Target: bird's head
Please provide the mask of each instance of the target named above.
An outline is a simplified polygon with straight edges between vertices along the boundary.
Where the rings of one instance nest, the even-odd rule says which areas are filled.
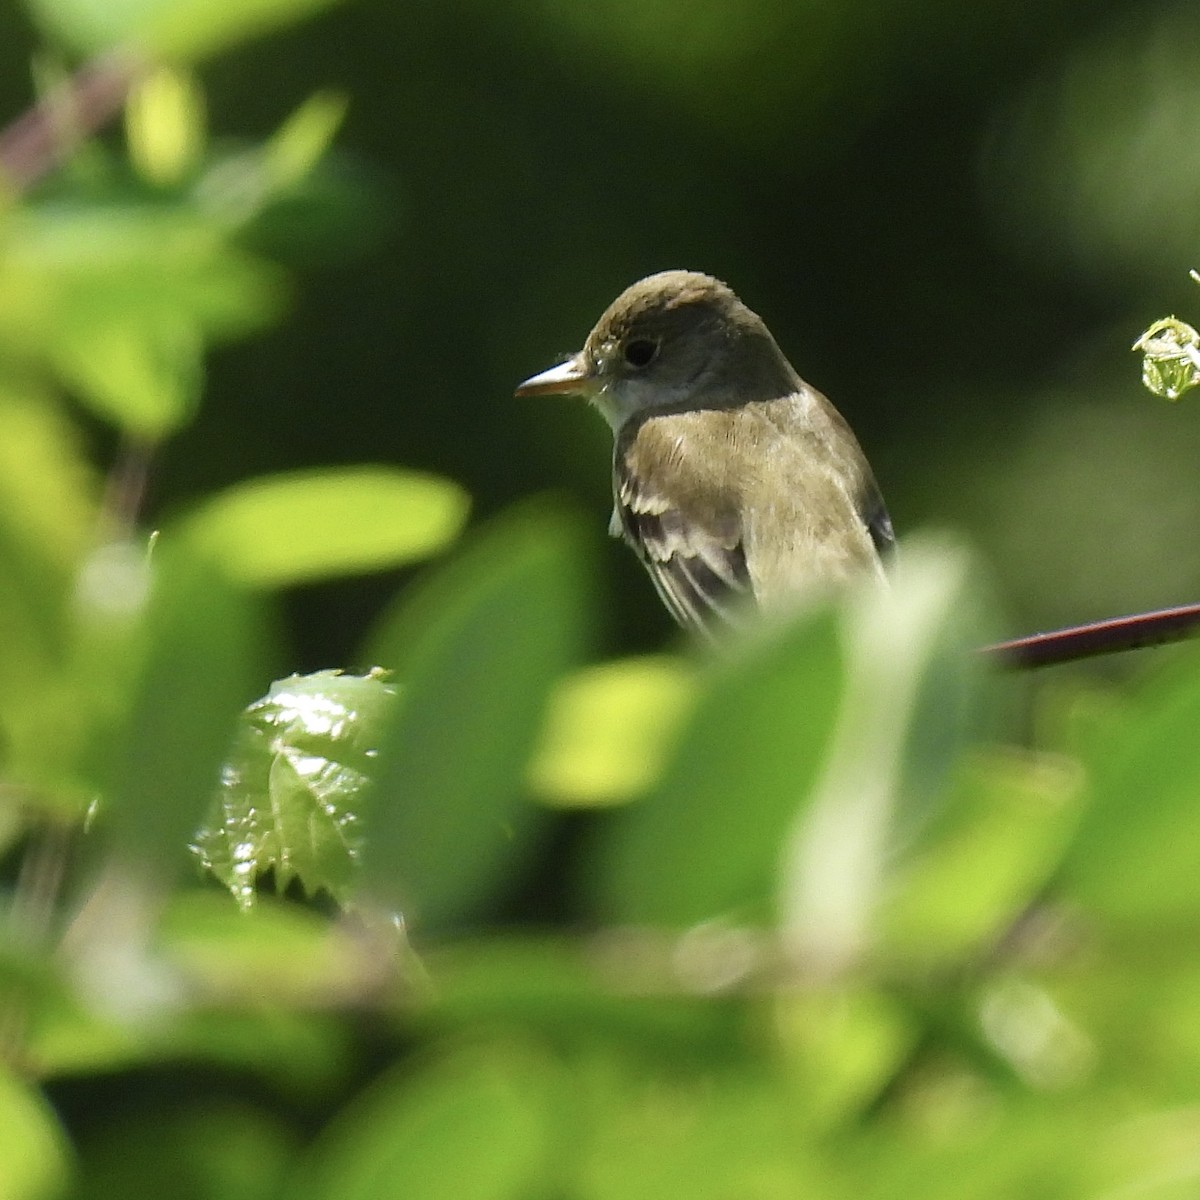
[[[609,306],[586,339],[583,349],[560,364],[526,380],[517,389],[516,395],[577,394],[587,397],[617,430],[630,418],[646,412],[730,406],[794,391],[796,378],[762,321],[721,281],[701,273],[673,269],[649,276],[628,288]]]

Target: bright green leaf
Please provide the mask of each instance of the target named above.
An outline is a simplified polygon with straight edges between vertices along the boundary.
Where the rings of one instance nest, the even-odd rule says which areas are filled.
[[[468,501],[461,487],[430,474],[381,467],[306,470],[255,479],[234,486],[206,501],[183,521],[183,536],[223,563],[232,576],[255,587],[278,587],[405,564],[438,552],[457,536],[466,517]]]
[[[540,747],[530,767],[530,785],[551,804],[567,806],[587,806],[625,801],[647,789],[655,780],[696,693],[694,672],[682,659],[650,656],[615,661],[587,668],[563,680],[553,692]]]
[[[151,183],[165,187],[179,184],[194,169],[203,153],[205,137],[204,96],[192,75],[176,68],[160,67],[138,82],[129,96],[126,106],[126,134],[131,161],[142,176]]]
[[[264,146],[265,170],[274,187],[281,188],[294,185],[312,170],[328,150],[345,117],[348,101],[343,94],[323,91],[311,96],[293,112]]]
[[[65,1135],[50,1105],[33,1089],[10,1073],[7,1068],[0,1068],[0,1194],[7,1200],[51,1200],[65,1194],[72,1170],[70,1149]]]
[[[280,890],[296,878],[310,894],[323,889],[338,900],[347,899],[359,843],[357,824],[367,780],[386,719],[395,704],[395,692],[379,675],[355,676],[328,671],[281,680],[245,712],[210,818],[196,836],[194,848],[202,863],[229,889],[244,909],[255,904],[255,878],[272,869]]]
[[[460,555],[384,621],[370,649],[371,660],[394,669],[402,695],[380,746],[378,783],[370,803],[364,862],[368,887],[426,925],[452,921],[473,910],[527,854],[538,811],[525,800],[525,777],[551,687],[581,657],[585,635],[583,563],[575,524],[552,511],[525,508],[491,525]]]

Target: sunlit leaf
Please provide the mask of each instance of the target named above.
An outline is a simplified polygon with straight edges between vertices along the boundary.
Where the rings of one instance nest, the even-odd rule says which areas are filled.
[[[1191,326],[1173,317],[1157,321],[1146,330],[1134,344],[1133,349],[1143,353],[1143,384],[1152,394],[1174,401],[1193,388],[1200,385],[1200,334]]]
[[[311,469],[255,479],[234,486],[204,502],[183,522],[183,535],[226,566],[232,576],[255,587],[276,587],[400,565],[436,553],[456,537],[466,518],[468,499],[460,487],[434,475],[382,467]]]
[[[28,389],[0,386],[0,537],[0,618],[4,647],[0,657],[0,720],[8,778],[28,782],[57,775],[65,750],[56,733],[66,715],[62,675],[69,636],[73,574],[95,527],[99,486],[83,461],[82,449],[59,408],[48,396]]]
[[[271,137],[264,148],[266,173],[275,187],[285,187],[296,183],[312,170],[329,148],[345,117],[348,101],[344,94],[318,91],[293,112]]]
[[[205,130],[204,96],[192,76],[175,68],[161,67],[139,81],[129,96],[126,106],[126,134],[131,162],[145,179],[160,186],[179,184],[197,164],[204,150]]]
[[[379,776],[368,814],[369,839],[363,856],[370,890],[428,925],[447,922],[471,912],[528,853],[538,814],[525,797],[525,777],[551,687],[582,655],[586,629],[584,567],[575,523],[550,510],[522,509],[491,525],[459,556],[386,619],[369,650],[370,660],[394,669],[402,693],[380,745]]]
[[[337,899],[345,899],[351,884],[359,842],[357,826],[366,785],[386,719],[395,704],[394,690],[378,675],[356,676],[327,671],[281,680],[245,712],[210,818],[196,836],[194,848],[204,866],[228,887],[243,909],[255,904],[255,880],[270,869],[281,889],[296,878],[309,893],[324,890]]]
[[[773,1011],[781,1055],[797,1093],[803,1098],[801,1113],[806,1126],[819,1130],[835,1126],[848,1118],[852,1120],[886,1086],[913,1047],[919,1026],[901,1003],[884,994],[851,982],[847,985],[794,990],[778,996]]]
[[[615,661],[584,669],[562,681],[553,692],[540,747],[530,767],[530,785],[551,804],[569,806],[586,806],[624,801],[645,790],[655,780],[695,694],[694,672],[682,659],[643,657]]]
[[[942,809],[947,776],[980,718],[981,685],[985,667],[978,652],[983,623],[965,552],[950,543],[907,542],[888,589],[857,592],[845,610],[848,669],[844,704],[825,767],[808,810],[800,813],[783,849],[779,905],[785,938],[793,955],[817,974],[838,972],[852,965],[869,946],[884,884]]]
[[[0,1069],[0,1191],[7,1200],[50,1200],[65,1193],[73,1168],[72,1157],[67,1139],[51,1106],[30,1085],[20,1080],[6,1068]]]

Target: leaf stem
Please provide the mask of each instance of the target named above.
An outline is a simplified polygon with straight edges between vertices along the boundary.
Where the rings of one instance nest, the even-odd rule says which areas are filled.
[[[141,56],[126,49],[119,49],[93,59],[62,84],[51,91],[0,131],[0,189],[18,196],[32,188],[61,163],[80,141],[99,130],[121,111],[130,89],[149,66]]]

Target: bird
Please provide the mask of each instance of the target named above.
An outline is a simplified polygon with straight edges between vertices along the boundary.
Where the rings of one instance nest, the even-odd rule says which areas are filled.
[[[885,581],[884,563],[894,548],[893,527],[875,477],[849,425],[831,403],[796,372],[761,319],[723,282],[699,271],[671,270],[649,275],[624,290],[602,314],[579,352],[519,384],[516,396],[581,395],[603,415],[614,435],[612,474],[614,506],[609,532],[624,539],[640,558],[666,608],[684,628],[712,639],[722,628],[744,624],[747,612],[783,612],[816,589],[840,586],[860,576]]]

